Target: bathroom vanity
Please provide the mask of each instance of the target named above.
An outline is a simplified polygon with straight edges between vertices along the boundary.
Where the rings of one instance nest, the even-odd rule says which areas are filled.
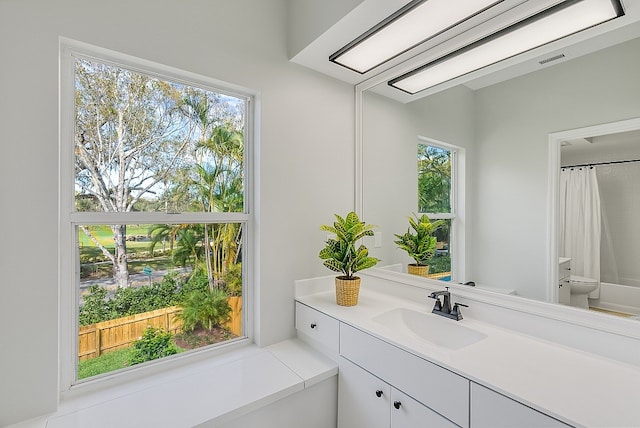
[[[426,297],[433,291],[441,291],[445,286],[437,283],[415,286],[364,275],[358,306],[344,307],[336,305],[332,277],[298,281],[296,285],[296,326],[299,337],[339,363],[338,428],[431,426],[472,428],[483,427],[550,427],[585,426],[627,427],[640,426],[640,409],[637,403],[637,387],[640,383],[640,367],[574,348],[490,322],[492,307],[481,298],[470,297],[462,285],[451,286],[451,301],[470,305],[462,310],[464,319],[457,321],[431,313],[434,301]],[[517,315],[508,322],[517,328]],[[523,324],[528,316],[522,313]]]

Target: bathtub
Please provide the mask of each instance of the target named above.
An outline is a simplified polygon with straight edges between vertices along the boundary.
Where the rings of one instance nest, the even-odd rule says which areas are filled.
[[[600,298],[592,301],[592,305],[600,308],[620,312],[627,313],[640,316],[640,287],[603,282],[600,282]]]

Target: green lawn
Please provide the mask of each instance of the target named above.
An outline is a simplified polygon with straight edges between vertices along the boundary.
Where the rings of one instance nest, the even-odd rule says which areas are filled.
[[[78,380],[110,372],[124,368],[129,366],[132,357],[133,347],[107,352],[106,353],[98,357],[78,362]],[[178,347],[178,352],[183,352],[186,350]]]
[[[80,229],[78,235],[79,245],[79,249],[81,260],[84,265],[81,271],[81,277],[86,278],[90,276],[99,277],[111,276],[112,272],[112,266],[108,263],[104,263],[106,260],[101,251],[89,237]],[[136,259],[135,254],[149,251],[150,241],[146,240],[126,241],[127,253],[130,255],[129,260],[129,274],[141,273],[144,267],[149,267],[155,270],[162,270],[174,267],[169,257],[164,256],[159,256],[156,252],[156,257],[150,258],[144,254],[140,260]],[[113,254],[114,250],[114,246],[113,233],[109,225],[91,225],[87,226],[91,233],[107,250]],[[147,237],[148,232],[152,225],[127,225],[127,236],[142,236]],[[155,250],[160,250],[162,245],[158,245]]]
[[[78,379],[81,379],[109,372],[127,367],[131,358],[131,353],[133,348],[126,348],[106,353],[96,358],[80,361],[78,363]]]
[[[89,225],[88,228],[94,237],[104,246],[110,250],[113,250],[114,246],[113,233],[109,225]],[[146,237],[151,226],[152,225],[127,225],[127,236],[134,236],[141,235]],[[81,230],[79,230],[78,236],[80,248],[87,247],[96,247],[89,237]],[[127,241],[127,249],[143,248],[145,251],[149,246],[149,241]]]

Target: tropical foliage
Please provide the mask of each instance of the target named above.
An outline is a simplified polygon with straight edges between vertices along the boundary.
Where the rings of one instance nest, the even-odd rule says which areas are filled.
[[[350,212],[344,218],[337,214],[334,214],[336,221],[332,225],[322,225],[321,230],[335,234],[335,239],[331,238],[327,240],[326,245],[319,253],[320,259],[324,260],[323,265],[334,271],[343,273],[349,279],[353,278],[354,273],[361,270],[375,266],[379,260],[369,256],[368,250],[365,245],[361,245],[356,249],[355,245],[357,241],[366,236],[373,236],[373,226],[361,221],[355,212]]]
[[[116,66],[79,58],[76,62],[76,103],[75,165],[76,209],[82,211],[120,212],[143,211],[194,212],[241,212],[244,207],[244,100],[164,80]],[[165,225],[157,228],[152,245],[168,240],[172,249],[177,246],[174,259],[184,265],[188,264],[204,272],[212,289],[231,265],[240,261],[242,234],[240,224],[200,224],[196,225]],[[129,286],[126,225],[111,225],[114,246],[109,248],[86,226],[79,227],[92,243],[113,266],[113,277],[120,288]]]
[[[182,310],[177,314],[177,318],[182,320],[184,331],[190,332],[199,327],[210,330],[225,323],[230,319],[231,309],[228,302],[228,296],[225,291],[218,289],[207,289],[205,290],[195,290],[187,294],[181,303]]]
[[[450,190],[451,186],[451,151],[437,147],[422,144],[418,144],[418,192],[419,212],[424,213],[444,213],[451,212]]]
[[[398,238],[395,242],[401,249],[406,251],[409,256],[414,259],[417,265],[427,265],[434,254],[437,246],[437,238],[432,234],[446,223],[442,220],[431,222],[427,215],[423,213],[419,218],[415,213],[414,216],[408,218],[410,226],[405,233],[401,235],[395,234],[395,237]]]

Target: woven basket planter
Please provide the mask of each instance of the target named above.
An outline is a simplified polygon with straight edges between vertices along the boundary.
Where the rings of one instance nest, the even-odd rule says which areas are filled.
[[[408,267],[408,273],[414,275],[422,276],[424,277],[428,277],[429,271],[429,265],[423,265],[409,264]]]
[[[357,304],[361,279],[360,277],[353,277],[351,280],[344,276],[335,277],[336,299],[336,303],[341,306],[353,306]]]

